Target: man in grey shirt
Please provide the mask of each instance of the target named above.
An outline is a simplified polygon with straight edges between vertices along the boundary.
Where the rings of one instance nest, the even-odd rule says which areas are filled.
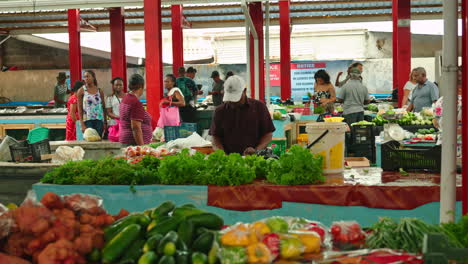
[[[418,112],[422,111],[426,107],[432,107],[432,104],[438,100],[439,96],[439,92],[438,87],[427,79],[425,68],[419,67],[415,69],[416,78],[418,85],[413,89],[411,99],[411,103],[406,111],[411,111]]]
[[[348,125],[364,120],[364,104],[369,102],[369,98],[368,91],[366,87],[361,82],[361,71],[357,68],[352,68],[349,72],[349,80],[342,86],[340,94],[337,97],[337,101],[343,104],[343,113],[345,120]]]

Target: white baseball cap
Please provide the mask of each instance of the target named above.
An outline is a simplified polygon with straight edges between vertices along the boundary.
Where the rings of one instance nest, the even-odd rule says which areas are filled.
[[[225,81],[224,86],[224,94],[223,101],[226,102],[238,102],[241,100],[242,94],[245,88],[245,81],[240,77],[236,75],[230,77]]]

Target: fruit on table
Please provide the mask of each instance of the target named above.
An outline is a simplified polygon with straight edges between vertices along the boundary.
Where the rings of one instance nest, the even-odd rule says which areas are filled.
[[[251,231],[254,232],[257,237],[257,238],[261,238],[266,234],[271,233],[271,229],[265,223],[258,221],[256,222],[254,222],[250,227]]]
[[[296,237],[301,241],[304,246],[304,253],[319,253],[321,248],[321,238],[314,234],[301,233],[299,234],[295,234]]]
[[[288,231],[288,224],[283,218],[279,217],[272,217],[268,219],[267,219],[266,223],[269,228],[270,228],[272,232],[279,233],[287,233]]]
[[[282,119],[282,115],[281,112],[277,111],[274,111],[273,115],[273,119],[276,120],[280,120]]]
[[[226,246],[247,246],[251,243],[249,234],[249,230],[245,224],[239,224],[221,236],[221,243]]]

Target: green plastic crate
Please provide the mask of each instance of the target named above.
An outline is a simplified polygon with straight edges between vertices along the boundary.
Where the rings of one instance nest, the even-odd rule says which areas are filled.
[[[37,128],[36,128],[29,131],[27,141],[31,144],[44,140],[49,138],[49,128],[41,127]]]
[[[278,156],[280,156],[286,152],[287,139],[273,139],[268,146],[272,148],[274,154]]]
[[[424,263],[429,264],[443,264],[454,263],[456,260],[456,263],[468,263],[468,249],[464,248],[453,248],[447,240],[446,236],[442,234],[433,233],[431,234],[426,234],[424,238],[423,245],[423,253]]]

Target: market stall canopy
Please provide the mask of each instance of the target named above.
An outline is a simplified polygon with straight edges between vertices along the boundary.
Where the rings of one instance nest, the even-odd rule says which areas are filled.
[[[109,16],[108,7],[125,7],[125,16],[126,30],[142,30],[144,22],[143,0],[64,0],[60,1],[50,0],[10,0],[8,1],[0,1],[0,32],[6,34],[20,34],[56,32],[67,32],[67,9],[77,8],[81,9],[82,26],[94,28],[98,31],[109,31]],[[336,23],[347,22],[392,21],[392,0],[358,0],[354,1],[332,0],[291,0],[291,17],[293,25],[302,24]],[[184,16],[193,28],[211,28],[244,27],[244,17],[240,1],[226,0],[162,0],[163,7],[162,12],[163,28],[170,28],[171,15],[170,4],[184,4]],[[440,19],[442,12],[442,0],[411,0],[412,19]],[[272,25],[277,25],[279,20],[279,10],[278,1],[271,1],[270,16]]]

